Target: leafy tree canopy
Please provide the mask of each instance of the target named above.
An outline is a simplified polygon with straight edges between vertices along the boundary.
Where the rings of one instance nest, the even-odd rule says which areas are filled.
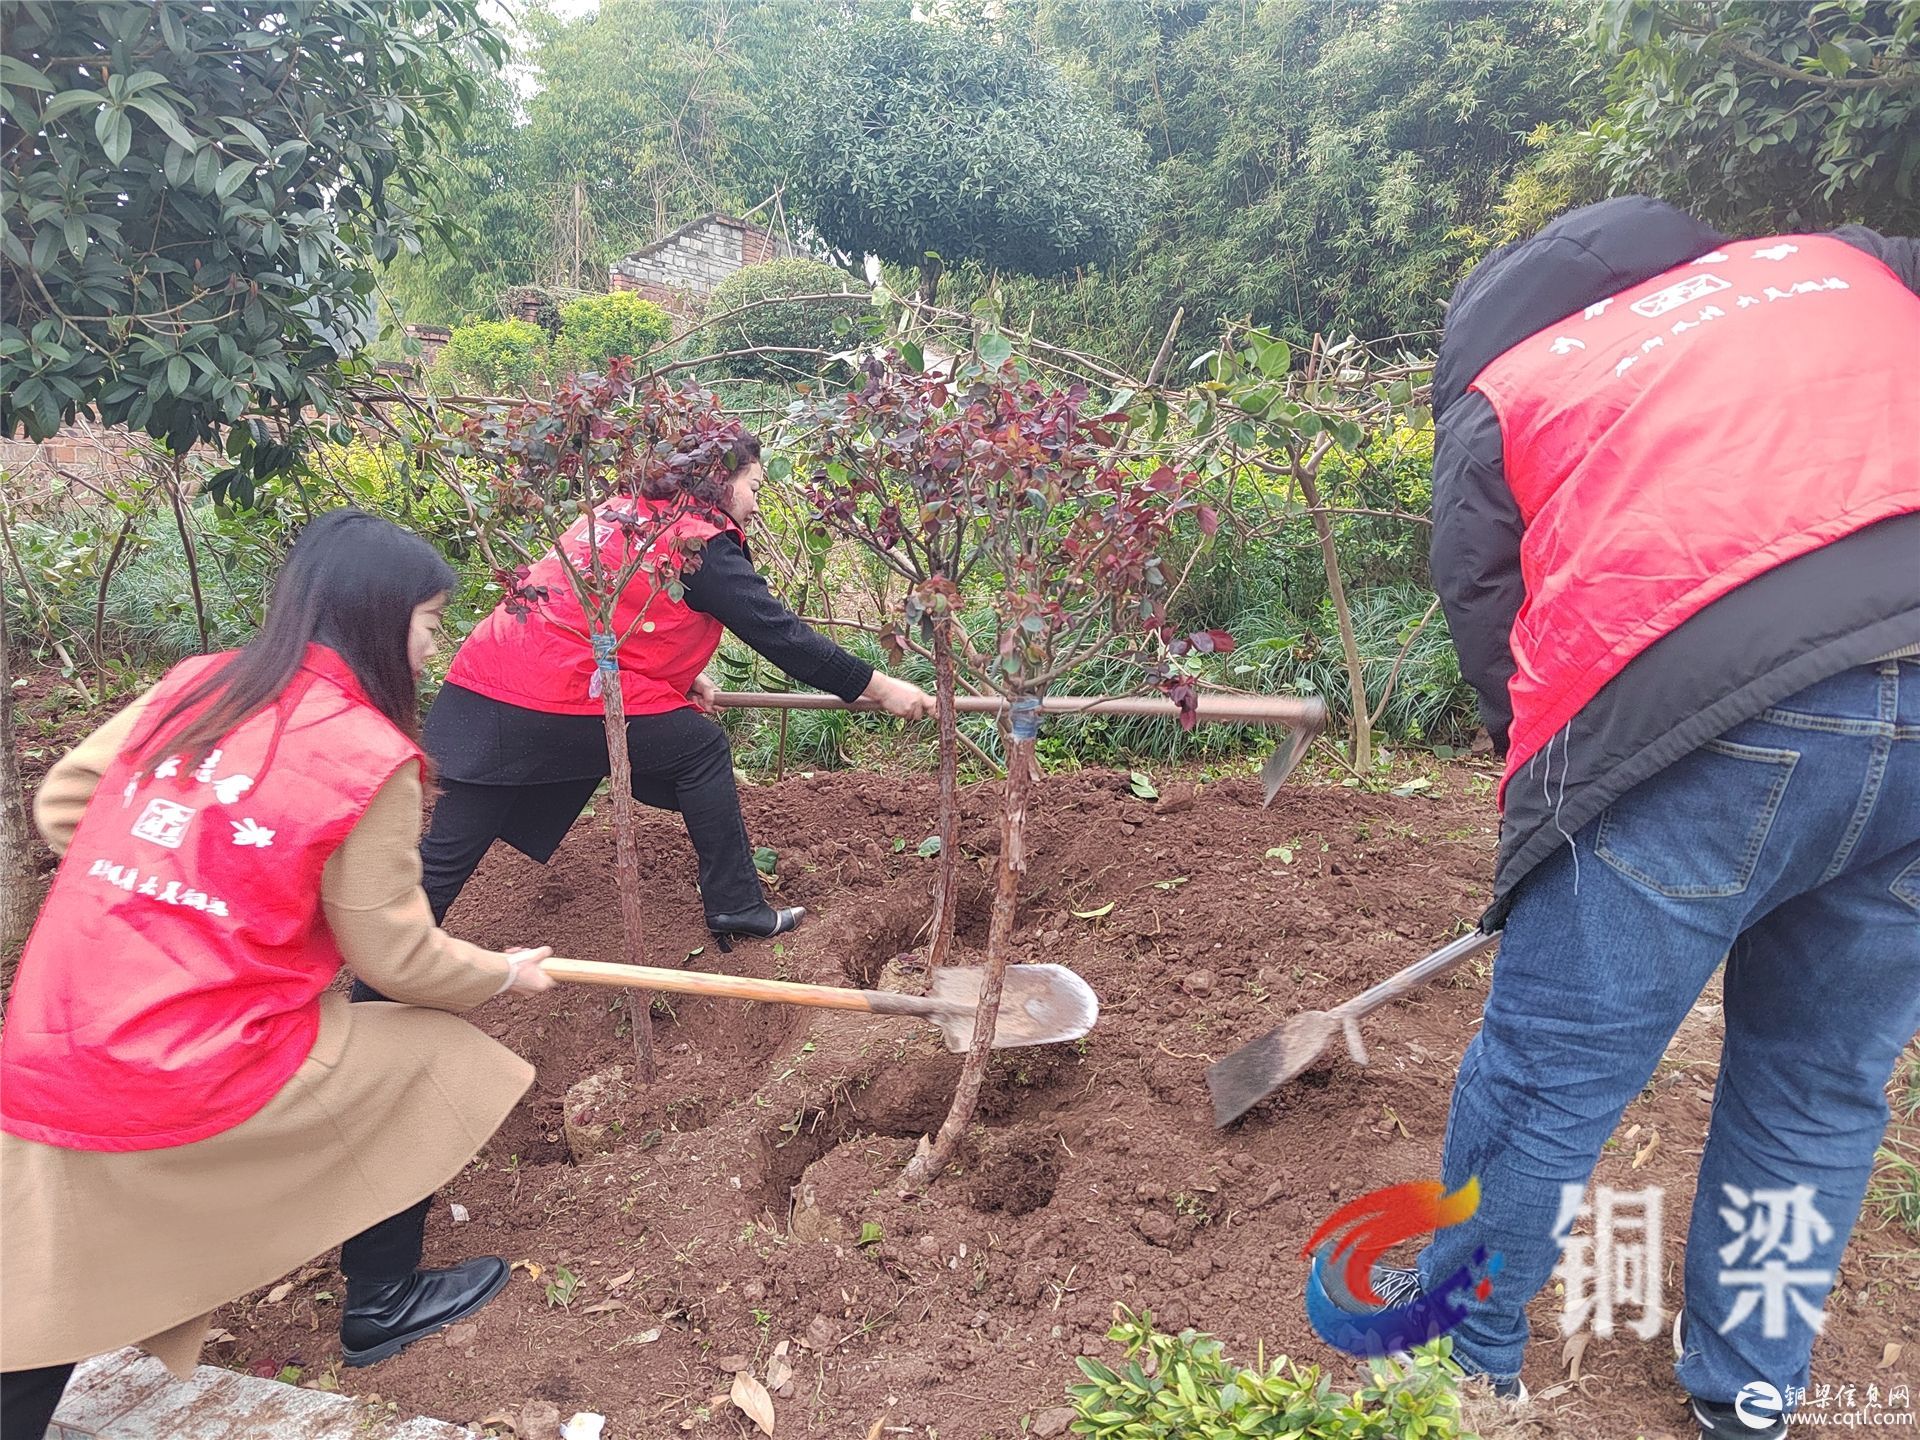
[[[469,0],[164,0],[135,5],[102,0],[11,0],[6,5],[0,140],[7,171],[0,235],[0,430],[45,437],[81,409],[152,434],[178,453],[250,416],[291,421],[331,405],[342,362],[373,335],[373,260],[388,260],[413,239],[425,173],[444,135],[458,132],[475,98],[475,69],[504,59],[502,43]],[[257,475],[279,468],[288,456],[263,427],[241,426],[230,449]]]
[[[1920,0],[1822,0],[1810,5],[1744,0],[1606,0],[1594,27],[1595,42],[1613,66],[1606,82],[1611,107],[1592,133],[1600,166],[1614,193],[1640,191],[1662,195],[1733,231],[1750,233],[1823,228],[1853,220],[1907,235],[1920,228]]]
[[[791,173],[795,207],[835,246],[920,268],[927,289],[947,262],[973,260],[1022,274],[1051,275],[1129,251],[1144,221],[1149,194],[1141,139],[1081,97],[1059,71],[1013,39],[977,24],[907,20],[886,14],[858,17],[827,30],[801,68],[807,78],[794,103]]]

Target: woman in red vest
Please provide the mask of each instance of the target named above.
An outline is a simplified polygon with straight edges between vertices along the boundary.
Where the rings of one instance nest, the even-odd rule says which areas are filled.
[[[764,899],[739,805],[730,746],[707,701],[715,689],[702,673],[727,628],[796,679],[850,701],[867,698],[899,718],[922,718],[934,704],[925,690],[876,671],[815,631],[777,601],[751,563],[743,531],[757,513],[762,470],[759,441],[743,431],[713,472],[668,482],[675,489],[609,502],[594,522],[608,564],[620,565],[628,540],[607,518],[616,509],[666,529],[654,539],[655,550],[697,550],[700,563],[682,578],[683,596],[652,593],[641,574],[626,588],[618,621],[629,638],[597,670],[582,614],[555,555],[534,566],[527,582],[549,596],[532,609],[499,607],[463,643],[427,718],[424,739],[442,788],[422,850],[425,884],[436,918],[442,918],[496,837],[544,864],[609,771],[599,683],[617,672],[626,714],[635,798],[682,814],[698,858],[698,880],[707,923],[724,950],[734,937],[766,938],[792,929],[806,913],[801,907],[774,909]],[[588,523],[584,517],[561,542],[578,557],[587,555]]]
[[[192,1373],[213,1309],[340,1245],[346,1288],[340,1335],[347,1364],[369,1364],[479,1308],[506,1284],[507,1265],[489,1256],[437,1271],[418,1269],[430,1195],[467,1164],[530,1085],[532,1068],[458,1016],[493,996],[549,988],[541,948],[495,954],[440,932],[420,887],[416,846],[422,797],[416,690],[454,575],[427,543],[390,523],[346,509],[312,521],[290,552],[261,633],[238,653],[187,660],[55,766],[36,797],[37,824],[62,863],[18,967],[0,1041],[0,1386],[5,1440],[40,1436],[78,1359],[137,1342],[183,1377]],[[401,1003],[352,1006],[329,988],[343,966]]]

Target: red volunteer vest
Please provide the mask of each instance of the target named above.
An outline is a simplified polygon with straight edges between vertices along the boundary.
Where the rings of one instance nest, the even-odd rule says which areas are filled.
[[[517,617],[504,602],[475,627],[457,651],[447,681],[520,708],[556,714],[601,714],[602,702],[592,680],[595,666],[585,615],[568,582],[563,561],[551,552],[531,568],[527,584],[547,589],[547,598]],[[626,638],[616,653],[626,714],[659,714],[688,706],[687,690],[718,649],[723,630],[721,623],[663,592],[656,595],[643,572],[635,574],[622,595],[614,623]],[[599,506],[595,522],[604,567],[618,570],[629,556],[629,539],[607,516],[618,509],[635,511],[646,525],[670,505],[621,497]],[[677,544],[692,550],[718,534],[742,535],[730,519],[689,512],[672,521],[651,547],[656,555],[671,553]],[[588,520],[584,516],[563,535],[561,545],[582,568],[588,561]]]
[[[1711,602],[1773,567],[1893,515],[1920,510],[1920,301],[1884,264],[1836,238],[1798,235],[1730,243],[1537,332],[1489,364],[1472,384],[1496,409],[1503,437],[1506,477],[1526,526],[1520,551],[1526,595],[1511,633],[1513,723],[1503,788],[1633,658]]]
[[[308,1056],[319,1026],[318,998],[343,963],[321,912],[321,870],[386,781],[421,752],[373,706],[338,653],[313,645],[302,668],[276,703],[236,728],[196,767],[169,756],[138,770],[135,758],[177,695],[227,656],[199,657],[174,668],[159,686],[138,732],[104,775],[73,838],[19,964],[0,1044],[0,1128],[29,1140],[81,1150],[142,1150],[186,1144],[227,1130],[261,1109]]]

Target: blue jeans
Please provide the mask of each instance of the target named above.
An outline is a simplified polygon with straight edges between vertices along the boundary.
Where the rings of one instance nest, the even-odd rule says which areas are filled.
[[[1529,1330],[1525,1308],[1561,1261],[1555,1232],[1565,1185],[1586,1186],[1602,1147],[1723,959],[1725,1040],[1688,1239],[1681,1385],[1697,1398],[1727,1403],[1750,1381],[1766,1380],[1786,1395],[1805,1384],[1817,1320],[1860,1207],[1887,1120],[1885,1087],[1902,1050],[1920,1027],[1920,664],[1903,660],[1854,668],[1807,688],[1638,785],[1522,882],[1505,928],[1480,1031],[1463,1056],[1446,1133],[1443,1176],[1449,1191],[1477,1175],[1483,1197],[1473,1218],[1438,1233],[1419,1258],[1420,1279],[1430,1291],[1482,1245],[1505,1258],[1490,1300],[1475,1306],[1452,1338],[1461,1363],[1501,1381],[1519,1375]]]

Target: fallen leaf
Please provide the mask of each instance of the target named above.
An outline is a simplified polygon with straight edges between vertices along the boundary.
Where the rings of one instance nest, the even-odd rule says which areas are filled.
[[[1637,1170],[1653,1155],[1659,1144],[1659,1133],[1656,1126],[1646,1144],[1635,1153],[1630,1168]]]
[[[530,1279],[539,1280],[544,1271],[540,1264],[531,1260],[520,1260],[512,1263],[509,1271],[524,1269],[528,1274]]]
[[[654,1343],[660,1339],[662,1332],[660,1328],[656,1327],[629,1338],[624,1343],[629,1343],[637,1345],[644,1345]]]
[[[1561,1357],[1570,1381],[1577,1384],[1580,1378],[1581,1367],[1585,1352],[1592,1337],[1589,1331],[1581,1330],[1568,1338],[1562,1349]]]
[[[750,1370],[750,1362],[744,1355],[735,1354],[722,1357],[717,1361],[718,1368],[725,1372],[734,1373]]]
[[[884,1414],[873,1422],[867,1433],[866,1440],[879,1440],[883,1429],[885,1418]]]
[[[1891,1341],[1886,1343],[1878,1368],[1883,1369],[1891,1368],[1899,1361],[1903,1348],[1902,1342]]]
[[[618,1299],[609,1298],[585,1307],[579,1312],[584,1315],[607,1313],[627,1309],[627,1303]]]
[[[605,1289],[610,1293],[617,1291],[631,1281],[635,1273],[633,1267],[606,1282]]]
[[[1151,779],[1143,772],[1134,771],[1129,774],[1129,788],[1134,796],[1147,800],[1157,800],[1160,794]]]
[[[1087,911],[1076,911],[1070,912],[1073,917],[1088,920],[1102,918],[1112,913],[1116,907],[1117,903],[1111,901],[1099,908]]]
[[[606,1416],[593,1412],[577,1412],[562,1425],[561,1440],[600,1440],[606,1423]]]
[[[1190,876],[1180,876],[1169,880],[1153,882],[1154,888],[1170,891],[1190,882]]]
[[[773,1436],[775,1427],[775,1414],[772,1400],[766,1388],[745,1369],[735,1373],[730,1396],[734,1404],[750,1417],[765,1436]]]
[[[465,1206],[457,1203],[451,1203],[450,1208],[452,1222],[457,1224],[468,1222],[471,1215]]]
[[[294,1287],[293,1281],[284,1281],[271,1288],[266,1297],[266,1303],[274,1304],[284,1300]]]
[[[230,1342],[235,1338],[231,1332],[223,1328],[215,1328],[207,1332],[204,1343],[211,1344]]]
[[[786,1358],[787,1342],[783,1341],[776,1349],[769,1363],[766,1378],[767,1389],[778,1393],[792,1379],[793,1371],[791,1364]]]
[[[1292,848],[1284,846],[1270,847],[1266,852],[1265,858],[1280,860],[1282,864],[1292,864],[1294,857]]]

